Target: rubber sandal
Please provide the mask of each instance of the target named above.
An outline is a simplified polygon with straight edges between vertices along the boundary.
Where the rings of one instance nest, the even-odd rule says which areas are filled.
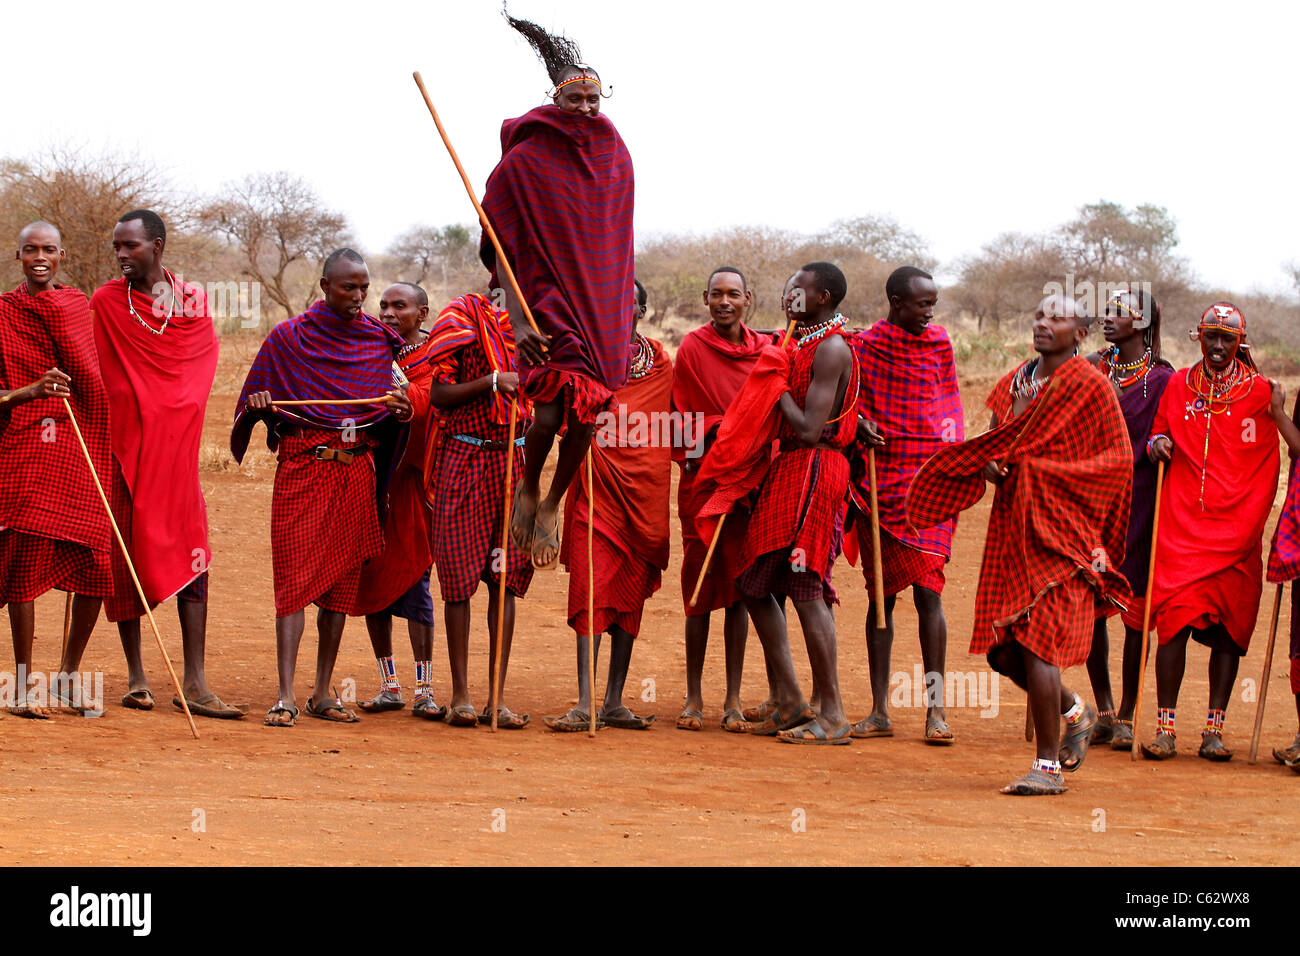
[[[792,716],[788,719],[781,716],[778,710],[760,723],[753,725],[750,733],[757,736],[775,736],[781,731],[793,728],[814,719],[816,715],[809,704],[805,703],[800,705]]]
[[[1058,752],[1058,757],[1063,772],[1075,772],[1082,764],[1088,751],[1093,730],[1097,719],[1095,710],[1091,704],[1084,704],[1082,716],[1067,733]]]
[[[445,722],[450,726],[461,727],[478,727],[478,714],[468,705],[458,705],[450,709],[445,718]]]
[[[121,698],[122,708],[149,711],[155,708],[155,700],[150,690],[146,689],[130,691]]]
[[[766,700],[756,706],[743,709],[741,713],[743,719],[751,723],[762,722],[772,715],[777,709],[775,703],[770,700]]]
[[[627,707],[623,706],[612,711],[598,715],[598,723],[602,722],[611,727],[619,729],[638,730],[644,730],[649,729],[656,719],[656,715],[649,715],[644,717],[636,715]]]
[[[877,720],[869,716],[852,725],[851,736],[855,739],[867,739],[879,737],[894,737],[893,724],[887,723],[882,726]]]
[[[414,701],[412,709],[412,716],[432,721],[442,721],[447,713],[447,707],[438,705],[431,695],[418,695]]]
[[[246,715],[248,708],[225,704],[214,692],[197,701],[186,699],[186,703],[192,715],[216,719],[239,719]],[[183,710],[180,697],[173,696],[172,703],[177,710]]]
[[[374,713],[400,710],[405,707],[405,702],[401,695],[400,690],[382,689],[374,698],[358,704],[361,710],[368,713]]]
[[[294,727],[301,711],[295,706],[284,704],[283,700],[279,700],[276,705],[269,709],[264,720],[264,725],[270,727]],[[289,715],[287,721],[275,719],[274,718],[281,714]]]
[[[562,716],[544,718],[544,724],[547,728],[559,733],[567,733],[588,732],[590,728],[590,713],[574,708]],[[597,731],[607,725],[598,715],[596,723]]]
[[[808,745],[849,745],[852,741],[851,735],[852,725],[847,722],[830,735],[815,718],[795,728],[778,732],[777,740],[784,743]]]
[[[721,727],[725,732],[734,733],[749,733],[752,729],[752,724],[744,718],[742,712],[733,708],[726,711],[722,718]]]
[[[535,521],[533,537],[531,549],[532,563],[535,570],[549,570],[555,568],[558,562],[561,544],[560,517],[559,509],[557,507],[553,523],[549,529],[542,526],[539,519]],[[538,561],[539,550],[553,548],[555,552],[549,561],[542,563]]]
[[[690,731],[701,731],[703,728],[703,716],[700,710],[692,708],[682,710],[683,711],[676,720],[676,729]]]
[[[1175,739],[1172,735],[1163,733],[1157,735],[1150,745],[1140,744],[1141,753],[1145,759],[1161,761],[1171,759],[1177,756]]]
[[[1131,751],[1134,744],[1134,735],[1131,720],[1118,719],[1114,721],[1113,736],[1109,746],[1114,750],[1127,752]]]
[[[349,724],[359,722],[360,718],[354,713],[344,708],[340,698],[327,699],[320,704],[315,703],[313,698],[309,698],[303,709],[308,716],[332,722]],[[342,715],[336,717],[330,715],[335,713]]]
[[[1198,757],[1215,762],[1226,762],[1232,759],[1234,752],[1224,746],[1220,735],[1215,733],[1203,732],[1201,745],[1197,752]]]
[[[951,732],[946,720],[939,718],[928,718],[924,738],[924,742],[929,745],[944,746],[950,745],[954,742],[955,738]]]
[[[498,708],[497,717],[497,729],[514,730],[520,730],[526,727],[530,720],[530,715],[515,715],[509,708],[504,705]],[[492,718],[490,712],[486,708],[476,716],[480,724],[490,725]]]

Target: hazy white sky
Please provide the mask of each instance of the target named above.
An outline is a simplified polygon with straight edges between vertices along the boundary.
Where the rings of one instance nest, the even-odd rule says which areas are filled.
[[[1165,205],[1178,220],[1183,252],[1202,279],[1238,290],[1286,288],[1282,262],[1300,257],[1296,241],[1300,4],[1250,2],[975,3],[674,0],[635,3],[514,0],[511,11],[573,36],[615,94],[603,107],[627,141],[637,170],[637,234],[761,224],[813,231],[838,218],[883,212],[923,235],[938,258],[948,263],[1005,231],[1039,231],[1069,219],[1079,205],[1099,199]],[[33,35],[6,45],[0,72],[11,106],[0,155],[26,156],[57,140],[134,153],[164,165],[178,184],[206,192],[252,171],[291,170],[311,181],[327,206],[346,212],[363,247],[376,252],[411,224],[473,221],[473,212],[409,74],[421,70],[460,156],[479,190],[499,155],[499,122],[541,103],[549,81],[531,50],[501,19],[499,0],[280,3],[276,0],[115,4],[65,0]]]

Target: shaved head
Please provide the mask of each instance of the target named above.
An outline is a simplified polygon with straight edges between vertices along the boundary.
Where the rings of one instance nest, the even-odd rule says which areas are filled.
[[[61,234],[57,227],[47,221],[39,220],[31,223],[24,227],[20,232],[18,237],[20,246],[29,238],[36,238],[36,234],[46,231],[52,234],[58,244],[61,245]]]
[[[1043,298],[1038,305],[1037,313],[1041,315],[1073,318],[1078,326],[1085,329],[1090,327],[1092,320],[1083,305],[1071,297],[1061,294],[1054,294]]]
[[[329,278],[340,265],[346,264],[350,266],[360,265],[365,268],[365,263],[363,257],[353,249],[344,247],[333,252],[325,259],[322,268],[322,278]]]

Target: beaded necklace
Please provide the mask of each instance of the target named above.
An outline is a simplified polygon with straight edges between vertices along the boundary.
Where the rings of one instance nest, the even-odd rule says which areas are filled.
[[[654,353],[648,339],[637,331],[636,336],[636,353],[633,357],[629,371],[629,380],[635,380],[641,379],[651,371],[654,361]]]
[[[1153,366],[1152,354],[1150,348],[1135,362],[1126,364],[1118,362],[1119,350],[1118,345],[1113,345],[1101,353],[1100,361],[1101,369],[1114,384],[1123,389],[1133,385],[1140,379],[1143,385],[1143,397],[1147,398],[1147,379]]]
[[[832,317],[804,330],[795,341],[794,346],[795,351],[800,350],[807,345],[811,345],[825,336],[832,331],[844,325],[845,319],[842,314],[837,313]]]
[[[1040,360],[1036,358],[1020,368],[1014,376],[1009,389],[1013,402],[1019,398],[1027,398],[1032,400],[1050,379],[1051,376],[1035,380],[1034,376]]]
[[[126,280],[126,295],[129,312],[144,328],[155,335],[161,336],[166,330],[174,313],[177,296],[176,291],[175,276],[163,268],[164,274],[169,281],[171,288],[171,295],[168,314],[161,328],[156,329],[147,323],[135,310],[132,301],[132,287],[130,279]]]
[[[1201,510],[1204,511],[1204,492],[1208,461],[1211,427],[1214,414],[1225,414],[1231,418],[1231,405],[1245,396],[1252,388],[1257,372],[1235,357],[1229,367],[1220,372],[1212,371],[1204,360],[1192,368],[1187,375],[1187,384],[1194,396],[1193,401],[1185,406],[1185,421],[1204,411],[1206,419],[1206,428],[1202,454],[1200,490],[1198,500]],[[1216,402],[1220,404],[1219,408],[1214,407]]]

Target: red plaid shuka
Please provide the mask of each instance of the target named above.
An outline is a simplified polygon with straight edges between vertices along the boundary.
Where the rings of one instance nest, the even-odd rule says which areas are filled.
[[[949,558],[955,519],[922,531],[909,526],[905,510],[906,491],[913,477],[926,460],[945,445],[965,440],[964,418],[951,342],[944,328],[931,324],[916,336],[885,319],[849,338],[863,378],[857,405],[858,414],[876,423],[887,444],[875,452],[880,529],[910,549]],[[869,513],[870,487],[865,447],[853,445],[851,499],[864,524]]]
[[[710,542],[694,520],[713,491],[709,484],[698,480],[701,457],[689,457],[687,451],[697,454],[708,432],[721,424],[726,410],[745,382],[769,338],[742,325],[742,341],[737,345],[723,338],[710,323],[687,333],[679,347],[674,362],[672,409],[684,416],[702,415],[700,425],[684,436],[683,446],[673,448],[673,459],[682,464],[678,492],[678,511],[683,547],[681,582],[684,611],[687,616],[706,615],[712,610],[728,608],[739,600],[734,581],[744,569],[736,566],[747,531],[749,511],[737,506],[729,515],[695,606],[689,604]]]
[[[109,566],[111,531],[86,460],[61,399],[43,398],[17,406],[0,408],[0,527],[9,531],[8,561],[0,565],[0,602],[29,600],[55,586],[98,598],[111,593]],[[108,402],[92,337],[91,315],[85,295],[75,289],[57,287],[33,297],[24,284],[0,297],[0,390],[25,388],[53,367],[71,376],[70,402],[99,477],[107,484],[111,462]],[[45,573],[23,550],[24,545],[36,547],[53,562]]]
[[[580,373],[612,391],[622,387],[628,376],[628,345],[633,328],[633,219],[634,179],[631,158],[612,122],[603,113],[591,118],[546,104],[501,125],[502,158],[487,180],[481,203],[504,249],[538,325],[551,341],[547,366],[522,368],[521,377],[525,385],[545,369]],[[494,272],[493,286],[501,285],[495,274],[495,252],[485,234],[480,249],[485,265]]]
[[[344,443],[342,432],[320,429],[305,429],[280,437],[272,502],[271,529],[274,590],[277,618],[291,615],[313,603],[325,610],[350,613],[354,610],[363,563],[381,553],[384,544],[375,504],[375,475],[371,439],[362,431],[354,442]],[[314,449],[320,445],[352,452],[357,456],[350,464],[315,459]]]
[[[769,468],[752,515],[740,563],[742,567],[750,568],[763,556],[774,552],[797,553],[807,574],[824,579],[839,550],[835,543],[836,526],[848,487],[849,465],[846,456],[838,450],[850,446],[856,434],[856,398],[860,375],[854,361],[839,416],[826,424],[819,443],[830,447],[802,447],[782,414],[779,435],[783,449]],[[790,362],[790,393],[797,403],[804,408],[817,350],[834,336],[848,338],[838,329],[810,346],[793,352]]]
[[[1031,405],[1013,420],[1009,390],[1014,370],[1000,381],[987,400],[999,426],[967,442],[943,448],[919,470],[906,497],[908,519],[918,528],[932,527],[978,502],[985,492],[984,465],[1004,458],[1022,434],[1008,473],[994,497],[977,593],[970,653],[985,653],[997,643],[1014,639],[1047,662],[1063,667],[1085,662],[1090,647],[1094,594],[1123,607],[1132,597],[1119,567],[1123,561],[1132,475],[1132,455],[1125,424],[1112,386],[1084,359],[1075,356],[1059,368]],[[1088,599],[1073,581],[1077,576],[1089,587]],[[1031,432],[1023,431],[1035,413]],[[1074,626],[1086,618],[1087,627]]]
[[[432,525],[432,551],[443,601],[453,603],[470,600],[481,581],[496,588],[499,575],[493,558],[501,546],[507,452],[486,450],[454,438],[458,434],[505,443],[509,437],[508,424],[500,424],[493,397],[489,392],[448,411],[442,426],[442,440],[431,485]],[[458,349],[444,353],[439,378],[449,382],[467,382],[491,373],[492,367],[482,347],[470,339]],[[532,578],[531,555],[508,544],[506,588],[519,597],[525,596]],[[524,458],[523,447],[513,448],[512,491],[520,480]],[[528,422],[521,417],[517,424],[516,438],[524,433]]]
[[[882,528],[880,532],[881,540],[881,558],[884,595],[889,597],[914,586],[925,588],[941,595],[946,582],[944,569],[947,560],[941,555],[925,552],[904,543]],[[858,520],[855,525],[855,544],[862,557],[862,570],[866,587],[874,597],[874,567],[870,525],[868,520]]]
[[[595,425],[599,416],[611,406],[614,400],[614,393],[592,378],[583,374],[565,370],[549,368],[521,377],[521,391],[530,402],[537,404],[547,404],[562,398],[562,404],[570,410],[579,423],[586,425]]]
[[[674,365],[658,341],[647,339],[653,351],[653,363],[648,373],[630,381],[614,395],[620,409],[612,419],[629,423],[627,434],[620,434],[612,421],[596,431],[591,447],[596,502],[593,541],[595,634],[603,633],[614,624],[634,636],[638,635],[643,604],[658,589],[669,558],[669,504],[672,443],[656,439],[653,423],[669,412]],[[588,574],[586,546],[590,488],[584,466],[569,490],[564,511],[565,528],[559,557],[569,572],[568,621],[579,635],[588,635]]]
[[[1174,451],[1166,470],[1160,505],[1156,564],[1147,595],[1151,605],[1151,623],[1164,645],[1188,627],[1200,630],[1219,622],[1242,652],[1247,649],[1256,624],[1263,585],[1262,537],[1276,492],[1279,462],[1278,430],[1269,412],[1271,388],[1266,378],[1256,375],[1248,391],[1229,406],[1207,414],[1187,384],[1187,370],[1177,370],[1169,379],[1150,432],[1170,436]]]
[[[1297,457],[1291,453],[1289,463],[1287,494],[1273,538],[1267,565],[1267,580],[1271,583],[1290,581],[1300,577],[1300,482],[1296,481]],[[1300,428],[1300,395],[1298,395],[1293,410],[1292,420]]]

